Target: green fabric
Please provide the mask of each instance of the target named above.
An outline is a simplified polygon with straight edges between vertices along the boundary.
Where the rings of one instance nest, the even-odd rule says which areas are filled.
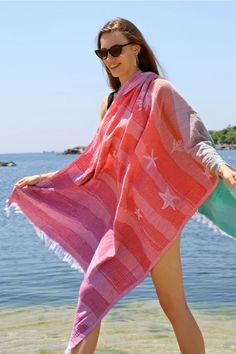
[[[219,177],[217,186],[202,205],[198,209],[198,213],[202,214],[212,221],[221,230],[230,236],[236,238],[236,190],[227,183],[223,181],[222,177]]]

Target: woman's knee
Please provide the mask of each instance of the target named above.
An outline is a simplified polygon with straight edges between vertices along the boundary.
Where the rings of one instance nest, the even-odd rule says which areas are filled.
[[[175,298],[174,294],[169,295],[165,294],[164,296],[159,296],[159,302],[164,312],[168,318],[171,322],[175,322],[186,315],[186,312],[189,312],[189,308],[187,302],[185,298],[179,299]]]

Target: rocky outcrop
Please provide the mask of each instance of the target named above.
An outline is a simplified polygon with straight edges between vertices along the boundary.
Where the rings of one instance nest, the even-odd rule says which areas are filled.
[[[77,146],[79,147],[73,147],[75,148],[68,149],[63,152],[63,154],[80,154],[84,151],[86,147],[82,146]]]
[[[16,166],[16,165],[13,161],[7,162],[1,162],[0,160],[0,166],[4,166],[3,167],[7,166],[12,167],[12,166]]]
[[[236,144],[216,144],[216,149],[223,150],[236,150]]]

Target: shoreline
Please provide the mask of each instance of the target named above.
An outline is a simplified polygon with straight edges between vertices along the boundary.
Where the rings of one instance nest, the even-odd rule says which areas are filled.
[[[171,326],[160,306],[158,300],[148,300],[144,301],[136,300],[127,300],[124,302],[120,301],[116,306],[112,308],[102,320],[102,325],[97,347],[96,354],[152,354],[157,351],[161,354],[170,354],[179,353],[178,346]],[[32,354],[62,354],[67,346],[74,317],[76,306],[68,305],[54,307],[43,305],[31,306],[4,310],[0,308],[0,346],[3,354],[21,354],[25,353]],[[234,333],[234,329],[236,326],[236,308],[217,308],[213,310],[207,310],[193,309],[189,303],[190,308],[200,327],[204,336],[207,352],[217,354],[232,354],[236,352],[236,341]]]
[[[216,150],[236,150],[236,144],[216,144]]]
[[[78,147],[66,149],[67,150],[57,151],[53,150],[49,151],[45,151],[29,152],[12,152],[0,153],[0,156],[12,155],[35,154],[47,154],[66,155],[78,155],[82,153],[86,147],[84,146],[78,146]],[[220,150],[221,151],[223,150],[232,151],[236,150],[236,144],[215,144],[216,150]]]
[[[61,153],[61,154],[66,155],[73,155],[80,154],[84,151],[86,147],[84,146],[77,146],[77,147],[67,149],[62,152]],[[215,144],[216,150],[236,150],[236,144]],[[43,153],[46,153],[44,150]]]

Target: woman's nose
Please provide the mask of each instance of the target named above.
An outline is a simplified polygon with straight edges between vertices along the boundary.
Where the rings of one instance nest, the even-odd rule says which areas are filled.
[[[110,60],[114,60],[114,58],[108,51],[107,55],[106,60],[108,59],[110,62]]]

